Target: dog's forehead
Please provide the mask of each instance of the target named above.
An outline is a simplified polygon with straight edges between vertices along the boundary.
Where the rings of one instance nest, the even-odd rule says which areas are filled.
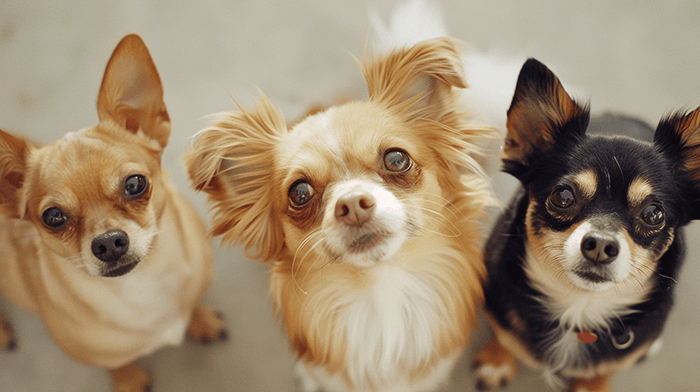
[[[116,147],[107,141],[94,138],[84,137],[78,134],[70,134],[65,137],[34,151],[29,160],[29,174],[28,183],[30,192],[36,192],[36,197],[42,197],[52,194],[59,199],[69,194],[75,194],[93,189],[105,192],[120,188],[124,176],[130,174],[149,174],[150,170],[142,154],[122,148]]]
[[[400,139],[402,144],[410,144],[409,135],[398,134],[395,130],[400,128],[399,124],[390,114],[370,102],[353,102],[338,107],[334,107],[309,117],[294,127],[287,136],[278,155],[283,166],[291,169],[300,167],[321,166],[327,171],[335,169],[346,170],[353,164],[371,166],[376,163],[382,148],[406,146],[392,146],[392,138]]]
[[[321,153],[331,156],[340,156],[342,152],[341,150],[342,136],[333,123],[333,116],[334,108],[328,110],[309,117],[293,128],[287,136],[286,141],[283,146],[284,153],[290,158],[298,158],[298,160],[307,160],[310,155],[315,155]]]
[[[600,196],[604,199],[613,199],[626,202],[629,206],[638,206],[651,197],[673,193],[672,171],[666,159],[658,154],[651,144],[627,138],[595,137],[585,141],[569,152],[564,152],[557,159],[560,165],[549,164],[544,170],[554,174],[553,178],[559,178],[556,182],[573,184],[586,199],[592,200],[594,195]]]

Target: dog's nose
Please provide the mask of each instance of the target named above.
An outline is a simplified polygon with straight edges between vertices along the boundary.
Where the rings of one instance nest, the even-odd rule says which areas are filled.
[[[91,247],[93,254],[99,259],[104,262],[113,262],[119,260],[127,251],[129,247],[129,239],[127,234],[121,230],[115,230],[111,230],[99,235],[93,239]]]
[[[586,259],[597,265],[610,263],[615,260],[619,252],[619,244],[615,238],[615,237],[609,234],[600,232],[588,233],[582,240],[581,245],[581,251]]]
[[[338,220],[348,225],[355,226],[360,226],[371,219],[376,202],[374,197],[370,194],[366,192],[355,191],[357,192],[350,192],[342,196],[337,200],[335,208],[335,215]]]

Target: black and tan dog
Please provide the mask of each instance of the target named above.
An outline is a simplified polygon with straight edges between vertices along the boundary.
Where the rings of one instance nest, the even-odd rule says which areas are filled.
[[[683,226],[700,217],[700,109],[687,113],[674,113],[660,122],[650,143],[622,136],[588,136],[589,111],[570,98],[554,74],[538,61],[530,59],[522,67],[508,115],[508,133],[503,153],[504,170],[521,181],[522,187],[495,227],[485,251],[490,281],[486,288],[487,318],[497,337],[476,356],[478,388],[484,390],[505,384],[515,376],[516,359],[545,372],[549,379],[568,381],[572,391],[607,391],[611,374],[629,367],[655,347],[673,303],[673,291],[683,258]]]

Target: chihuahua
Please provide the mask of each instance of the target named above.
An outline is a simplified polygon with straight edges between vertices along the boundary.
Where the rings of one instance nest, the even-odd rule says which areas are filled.
[[[490,130],[471,126],[456,105],[458,91],[466,86],[460,56],[453,41],[442,37],[368,59],[363,69],[370,100],[345,103],[311,115],[289,130],[281,114],[264,98],[254,109],[222,114],[217,122],[200,134],[186,160],[194,188],[207,192],[214,206],[213,232],[231,245],[244,245],[250,256],[271,263],[270,292],[276,313],[283,317],[305,391],[429,391],[443,383],[469,339],[483,296],[481,284],[486,272],[479,250],[483,206],[490,196],[482,171],[468,153],[474,149],[473,141],[487,134]]]
[[[16,304],[41,316],[51,336],[63,350],[78,361],[109,369],[116,391],[145,391],[150,383],[148,375],[131,362],[167,344],[180,344],[186,331],[191,338],[205,342],[226,337],[223,325],[215,310],[198,303],[213,279],[213,252],[206,228],[194,208],[170,184],[160,162],[170,131],[170,122],[162,96],[162,86],[155,66],[143,41],[137,35],[128,35],[119,43],[107,65],[97,101],[99,124],[68,135],[50,144],[40,147],[25,139],[0,131],[0,244],[4,253],[0,267],[0,292]],[[0,344],[11,349],[15,345],[8,323],[1,322]]]
[[[700,217],[700,109],[687,113],[675,113],[661,120],[650,142],[622,136],[586,135],[589,124],[589,109],[572,100],[554,74],[537,60],[531,59],[522,66],[507,117],[507,134],[502,157],[504,170],[522,182],[522,188],[495,226],[484,251],[489,281],[485,288],[487,318],[496,338],[476,355],[477,388],[484,390],[504,385],[515,376],[517,359],[532,367],[543,370],[553,384],[567,383],[572,391],[610,391],[609,380],[614,372],[626,369],[658,348],[660,335],[673,303],[673,292],[684,254],[683,226]]]

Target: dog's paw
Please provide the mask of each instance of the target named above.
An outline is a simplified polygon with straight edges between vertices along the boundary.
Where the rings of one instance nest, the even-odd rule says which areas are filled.
[[[496,342],[492,341],[479,351],[472,366],[476,373],[476,386],[477,390],[482,391],[504,387],[516,377],[517,363],[513,355]]]
[[[191,339],[202,344],[207,344],[216,341],[222,341],[228,339],[228,334],[221,316],[215,309],[208,305],[198,304],[193,311],[190,324],[187,330],[187,336]]]
[[[109,371],[112,379],[114,392],[151,392],[151,379],[147,372],[146,372],[135,364],[129,364],[123,367]]]
[[[15,336],[11,327],[11,326],[0,317],[0,347],[10,351],[14,350],[17,346]]]
[[[611,392],[608,376],[602,376],[589,380],[582,380],[584,379],[575,380],[569,392]]]

